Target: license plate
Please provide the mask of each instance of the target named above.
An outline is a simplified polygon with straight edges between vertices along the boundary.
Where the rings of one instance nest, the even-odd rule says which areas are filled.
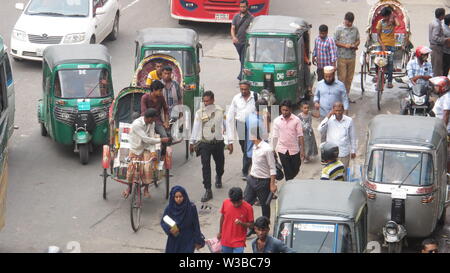
[[[215,19],[219,21],[222,21],[229,20],[229,14],[216,13],[215,15]]]
[[[391,198],[394,199],[406,199],[407,197],[407,190],[402,188],[396,188],[392,191]]]
[[[90,101],[78,101],[78,110],[81,111],[89,111],[91,110]]]

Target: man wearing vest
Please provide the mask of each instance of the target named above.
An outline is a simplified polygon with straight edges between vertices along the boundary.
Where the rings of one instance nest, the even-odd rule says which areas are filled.
[[[190,152],[194,152],[194,142],[198,147],[197,152],[201,157],[203,180],[204,187],[206,191],[204,195],[201,199],[201,202],[207,202],[213,198],[211,187],[211,156],[213,157],[216,167],[216,180],[215,184],[216,188],[222,188],[222,178],[224,171],[224,166],[225,162],[224,151],[225,146],[223,137],[224,125],[224,110],[219,106],[214,104],[214,93],[211,91],[205,91],[202,97],[204,105],[201,109],[196,112],[194,122],[190,143]]]

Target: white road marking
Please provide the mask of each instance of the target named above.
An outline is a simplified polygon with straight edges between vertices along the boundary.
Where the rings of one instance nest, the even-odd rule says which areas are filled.
[[[136,0],[132,2],[123,8],[121,9],[121,13],[122,12],[131,7],[140,1],[141,0]]]

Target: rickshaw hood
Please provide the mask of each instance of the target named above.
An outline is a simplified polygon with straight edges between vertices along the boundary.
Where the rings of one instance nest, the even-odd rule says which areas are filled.
[[[368,126],[369,130],[369,140],[368,145],[391,144],[419,146],[431,149],[436,149],[442,141],[446,141],[447,131],[442,120],[437,118],[403,115],[378,115],[370,121]]]

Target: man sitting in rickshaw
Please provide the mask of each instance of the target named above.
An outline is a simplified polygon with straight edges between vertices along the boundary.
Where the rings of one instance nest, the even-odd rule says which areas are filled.
[[[172,79],[172,67],[168,66],[165,66],[162,70],[162,82],[164,85],[163,94],[169,108],[169,116],[174,106],[183,104],[182,103],[182,94],[180,84],[176,81]]]
[[[162,73],[163,65],[162,61],[159,61],[155,62],[155,70],[153,70],[149,73],[146,81],[146,85],[149,86],[151,85],[153,81],[157,80],[161,80],[162,76]]]
[[[433,71],[431,62],[427,61],[428,57],[432,50],[425,46],[419,46],[416,50],[416,57],[408,62],[407,67],[408,78],[411,80],[408,84],[410,88],[417,84],[426,84],[429,79],[433,77]]]
[[[157,112],[156,124],[158,126],[156,127],[163,126],[168,129],[169,125],[168,123],[169,117],[169,107],[162,93],[164,88],[164,84],[160,81],[154,81],[150,86],[150,92],[143,95],[141,99],[141,115],[144,115],[147,109],[154,108]],[[163,111],[164,115],[164,120],[161,116]]]
[[[388,56],[388,81],[387,88],[393,88],[392,79],[393,81],[393,57],[396,49],[395,47],[396,43],[395,34],[395,28],[400,25],[400,24],[393,11],[391,7],[387,6],[381,10],[382,20],[379,21],[376,27],[378,35],[377,35],[380,46],[379,50],[386,51],[390,51],[392,54]]]
[[[136,169],[136,164],[133,164],[132,160],[149,161],[153,158],[157,158],[156,149],[155,145],[161,143],[167,143],[170,139],[166,137],[161,138],[156,136],[155,128],[158,114],[157,110],[152,108],[148,108],[143,116],[142,116],[133,121],[129,135],[130,150],[129,155],[130,163],[128,164],[127,173],[128,188],[123,193],[123,197],[127,198],[131,192],[133,183],[138,177],[141,170]],[[144,197],[148,198],[150,196],[148,187],[152,181],[151,163],[149,162],[141,166],[144,175],[143,179],[144,185]]]

